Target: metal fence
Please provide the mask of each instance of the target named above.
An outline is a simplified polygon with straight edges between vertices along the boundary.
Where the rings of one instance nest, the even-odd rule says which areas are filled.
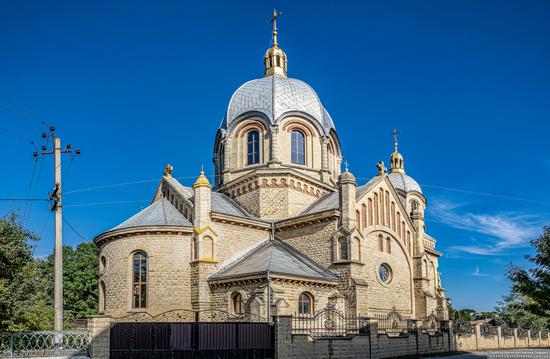
[[[454,321],[453,322],[453,332],[458,335],[464,336],[471,335],[475,335],[475,326],[471,325],[470,322],[465,320],[461,318],[459,318]]]
[[[514,334],[514,329],[509,327],[510,326],[504,325],[502,326],[501,327],[501,333],[503,337],[512,337]]]
[[[293,334],[307,334],[313,337],[330,337],[347,336],[351,334],[368,333],[369,318],[350,316],[346,316],[333,306],[328,306],[315,314],[303,314],[292,316],[292,330]]]
[[[408,319],[403,318],[399,312],[394,309],[387,314],[376,314],[372,317],[378,322],[378,331],[386,334],[389,336],[399,336],[406,335],[410,331],[416,330],[417,326],[416,321]]]
[[[486,324],[480,326],[480,334],[484,336],[493,336],[498,335],[498,328],[495,326],[493,326]]]
[[[88,332],[64,332],[43,331],[39,332],[0,332],[0,357],[10,357],[14,356],[23,357],[66,355],[70,355],[87,354],[90,340]]]
[[[251,313],[245,313],[237,315],[223,310],[211,309],[197,311],[186,309],[177,309],[161,313],[154,316],[146,312],[140,312],[134,313],[121,317],[117,317],[113,318],[113,322],[123,323],[130,322],[165,322],[167,323],[180,322],[188,323],[199,322],[269,322],[271,318],[267,318]]]

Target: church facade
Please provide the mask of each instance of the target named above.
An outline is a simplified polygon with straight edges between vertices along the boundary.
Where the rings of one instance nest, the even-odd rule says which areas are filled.
[[[210,182],[202,170],[192,187],[183,186],[173,175],[173,168],[168,165],[150,205],[119,225],[94,238],[100,249],[100,313],[119,317],[142,312],[154,316],[168,311],[217,309],[239,315],[251,314],[263,317],[288,314],[310,315],[327,306],[333,306],[347,315],[372,316],[396,310],[405,318],[423,319],[433,314],[442,319],[448,318],[447,301],[438,270],[438,260],[441,255],[435,248],[436,240],[426,233],[424,214],[427,202],[419,184],[405,172],[404,161],[394,136],[394,150],[389,159],[389,170],[379,161],[377,174],[366,183],[359,183],[347,168],[341,172],[343,156],[340,141],[333,121],[314,90],[305,82],[287,76],[287,57],[278,44],[275,17],[272,47],[265,53],[265,77],[246,82],[234,93],[215,137],[213,158],[215,173]]]

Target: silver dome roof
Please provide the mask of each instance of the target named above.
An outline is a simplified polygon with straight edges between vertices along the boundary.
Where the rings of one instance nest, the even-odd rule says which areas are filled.
[[[270,123],[275,124],[282,118],[288,114],[293,113],[301,113],[309,116],[316,120],[322,129],[327,133],[335,127],[330,116],[323,106],[317,94],[309,85],[302,81],[297,79],[280,76],[269,76],[263,78],[252,80],[242,85],[233,95],[231,99],[224,119],[221,125],[222,128],[229,129],[235,125],[242,115],[249,113],[258,112],[266,116]]]
[[[422,193],[421,187],[419,185],[413,178],[403,173],[397,172],[393,172],[388,175],[389,180],[396,189],[400,189],[406,192],[413,191],[413,190]]]

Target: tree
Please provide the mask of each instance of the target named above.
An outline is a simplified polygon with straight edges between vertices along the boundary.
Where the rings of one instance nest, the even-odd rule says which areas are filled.
[[[538,238],[530,241],[536,251],[535,256],[525,256],[534,266],[527,270],[511,265],[508,270],[507,274],[512,283],[510,295],[504,298],[504,302],[500,303],[497,309],[501,317],[511,325],[517,325],[525,327],[541,328],[543,325],[550,329],[550,225],[543,228],[543,234]]]
[[[95,243],[85,242],[80,244],[74,249],[70,246],[64,246],[63,249],[64,311],[64,316],[65,322],[71,319],[81,318],[98,313],[98,285],[99,275],[98,271],[99,259],[99,251]],[[45,260],[40,263],[41,271],[43,277],[48,278],[49,283],[48,292],[49,304],[53,305],[52,299],[53,297],[54,255],[52,254]]]
[[[47,283],[40,275],[40,271],[33,257],[33,248],[31,243],[37,240],[36,235],[23,228],[16,213],[12,213],[0,219],[0,331],[7,330],[13,331],[22,330],[40,330],[49,328],[49,320],[48,316],[51,312],[47,306],[47,300],[46,293]]]

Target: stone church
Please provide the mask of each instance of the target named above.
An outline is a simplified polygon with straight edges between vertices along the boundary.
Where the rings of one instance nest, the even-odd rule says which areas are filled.
[[[287,76],[287,56],[278,44],[275,15],[272,46],[264,56],[265,73],[263,77],[246,82],[231,97],[224,117],[215,135],[213,157],[215,172],[210,181],[202,170],[192,187],[183,186],[177,179],[172,167],[168,165],[149,206],[117,226],[94,238],[100,249],[100,313],[120,317],[135,313],[146,313],[152,316],[175,310],[222,310],[238,315],[253,314],[264,318],[281,314],[310,315],[330,305],[347,315],[374,316],[397,310],[404,318],[423,319],[433,314],[444,320],[448,317],[447,301],[438,270],[438,259],[442,254],[435,249],[436,240],[427,234],[424,219],[427,201],[418,183],[405,172],[404,160],[394,135],[394,149],[389,158],[389,170],[379,161],[377,174],[366,183],[359,183],[348,169],[341,171],[343,156],[341,144],[334,122],[315,91],[305,82]]]

